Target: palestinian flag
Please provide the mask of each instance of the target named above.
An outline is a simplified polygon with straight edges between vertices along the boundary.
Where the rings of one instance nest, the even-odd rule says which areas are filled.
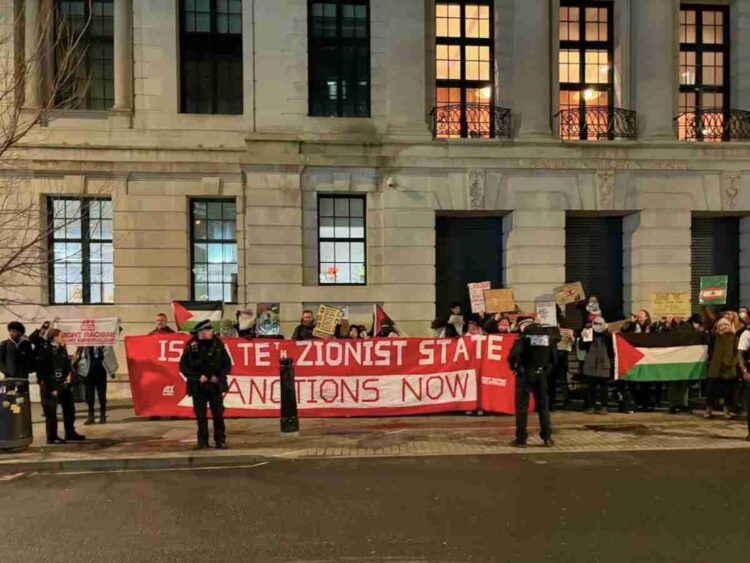
[[[697,380],[706,378],[708,349],[701,336],[693,333],[626,334],[616,333],[614,338],[616,378],[631,381],[659,382],[664,381]]]
[[[223,302],[219,301],[172,301],[172,307],[178,331],[185,332],[189,332],[200,322],[207,319],[211,321],[215,332],[219,333],[221,322],[223,315]]]

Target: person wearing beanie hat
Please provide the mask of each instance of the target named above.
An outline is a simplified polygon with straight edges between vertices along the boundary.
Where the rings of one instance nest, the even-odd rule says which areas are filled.
[[[25,327],[21,322],[13,321],[7,324],[9,338],[0,343],[0,371],[7,377],[28,379],[29,375],[33,370],[33,348],[29,340],[25,335]]]
[[[231,369],[231,359],[221,339],[214,334],[213,326],[210,320],[205,320],[198,323],[191,332],[192,338],[186,345],[180,360],[180,370],[187,380],[187,393],[192,397],[193,407],[197,422],[197,443],[194,449],[208,448],[209,442],[207,411],[209,407],[213,418],[214,437],[216,449],[226,449],[225,427],[223,415],[224,410],[223,395],[228,389],[227,377]]]

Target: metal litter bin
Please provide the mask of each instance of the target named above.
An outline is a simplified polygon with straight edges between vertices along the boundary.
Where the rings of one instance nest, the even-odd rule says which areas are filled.
[[[33,442],[31,412],[31,404],[29,396],[29,380],[21,378],[0,379],[0,451],[23,451]]]

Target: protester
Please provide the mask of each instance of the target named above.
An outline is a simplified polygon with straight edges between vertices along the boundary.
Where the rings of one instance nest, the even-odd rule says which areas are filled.
[[[75,429],[75,409],[72,388],[73,377],[71,360],[67,352],[65,338],[59,329],[45,329],[46,338],[37,341],[38,345],[35,349],[36,372],[39,384],[44,414],[46,421],[46,438],[48,444],[64,443],[68,441],[80,441],[85,440],[85,436],[78,434]],[[62,408],[64,424],[65,440],[61,439],[58,433],[57,410],[58,404]]]
[[[95,400],[98,395],[100,411],[100,424],[104,424],[108,421],[106,412],[107,402],[107,377],[114,379],[119,366],[112,346],[98,346],[96,347],[81,347],[77,349],[73,361],[73,367],[76,375],[84,379],[86,394],[86,401],[88,408],[88,416],[83,425],[90,425],[95,423]]]
[[[602,316],[602,313],[598,297],[595,295],[590,295],[588,301],[586,302],[582,316],[584,326],[589,325],[597,318]]]
[[[231,369],[231,359],[221,339],[215,335],[210,320],[204,320],[196,325],[190,341],[186,344],[180,362],[180,371],[187,378],[187,394],[192,396],[194,412],[197,420],[197,443],[194,449],[206,449],[209,445],[207,408],[210,407],[213,420],[214,439],[217,450],[227,448],[225,433],[223,395],[228,389],[227,377]]]
[[[235,329],[239,337],[249,339],[256,338],[257,334],[256,321],[254,313],[252,309],[245,309],[236,313],[236,317]]]
[[[509,354],[508,360],[511,368],[516,374],[515,409],[516,423],[516,437],[512,445],[521,448],[526,447],[528,434],[527,430],[529,395],[533,394],[540,421],[540,436],[547,448],[553,446],[552,433],[547,388],[547,377],[556,360],[556,346],[551,337],[545,332],[543,327],[531,319],[521,325],[523,332],[516,340]]]
[[[348,334],[346,338],[351,339],[359,339],[360,337],[360,330],[358,326],[356,325],[351,325]]]
[[[636,382],[627,382],[625,392],[634,397],[637,406],[643,411],[650,412],[654,410],[652,395],[655,390],[656,385],[652,383],[646,382],[634,383]],[[644,309],[638,312],[633,319],[623,325],[621,332],[626,333],[647,334],[655,332],[652,322],[650,313]],[[630,407],[626,412],[631,413],[635,411]]]
[[[510,318],[506,315],[497,315],[497,332],[500,334],[510,334],[512,331],[512,322]]]
[[[380,338],[395,338],[400,336],[395,326],[389,322],[383,322],[380,327],[379,332],[373,337]]]
[[[148,333],[149,335],[162,334],[171,334],[175,331],[169,327],[168,322],[167,315],[163,313],[158,313],[155,318],[154,325],[154,329]]]
[[[613,373],[614,359],[614,351],[612,336],[607,327],[605,320],[601,317],[596,317],[593,322],[590,329],[583,329],[587,331],[591,329],[590,338],[582,338],[579,347],[586,351],[586,357],[583,363],[582,372],[588,386],[587,414],[608,414],[608,385]]]
[[[25,335],[25,327],[21,322],[15,321],[11,321],[7,326],[9,337],[0,344],[0,372],[9,378],[19,378],[28,379],[29,375],[34,369],[33,347],[30,341]]]
[[[688,411],[688,394],[691,381],[683,380],[669,382],[667,388],[667,396],[669,403],[669,414],[676,414],[682,411]],[[690,333],[699,334],[708,344],[708,336],[705,331],[703,318],[699,314],[694,314],[686,321],[675,327],[673,332]]]
[[[302,314],[301,322],[295,329],[292,336],[292,340],[299,341],[310,340],[314,339],[313,332],[316,326],[312,310],[304,310]]]
[[[485,334],[478,318],[470,318],[467,324],[467,334],[473,336],[479,336]]]
[[[709,348],[708,386],[706,411],[704,417],[711,418],[718,405],[718,398],[724,398],[724,416],[728,419],[732,418],[731,410],[734,387],[737,377],[738,356],[737,351],[738,345],[734,327],[728,318],[723,317],[716,322],[715,329]]]
[[[444,336],[451,338],[458,338],[464,335],[465,331],[465,325],[464,318],[462,314],[462,306],[456,302],[451,305],[450,315],[444,320],[445,333]]]

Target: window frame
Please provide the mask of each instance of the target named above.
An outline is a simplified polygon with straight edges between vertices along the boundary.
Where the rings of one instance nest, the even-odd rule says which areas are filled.
[[[313,117],[327,117],[363,119],[372,118],[372,53],[371,30],[371,11],[370,0],[326,0],[326,3],[336,3],[336,38],[314,38],[312,34],[313,24],[313,4],[322,2],[319,0],[307,0],[308,67],[308,116]],[[361,115],[344,115],[343,79],[344,75],[341,53],[345,47],[367,47],[367,66],[366,112]],[[336,64],[337,88],[336,115],[313,113],[313,91],[315,61],[319,59],[314,54],[317,50],[326,47],[335,47],[337,59]],[[366,39],[342,37],[342,4],[364,5],[366,10],[365,22],[367,34]],[[356,99],[354,104],[355,110],[358,105]]]
[[[460,47],[461,79],[437,79],[437,69],[435,73],[435,106],[439,108],[438,90],[442,88],[449,89],[458,89],[460,93],[460,99],[459,103],[461,108],[460,123],[460,138],[470,138],[468,121],[466,92],[470,89],[482,89],[489,86],[491,93],[487,103],[488,109],[495,105],[495,90],[496,86],[495,73],[495,43],[494,0],[439,0],[435,2],[435,9],[438,4],[460,4],[460,12],[461,32],[459,37],[442,37],[437,35],[437,17],[433,17],[432,25],[435,33],[435,58],[433,62],[437,67],[437,47],[443,45]],[[466,47],[489,47],[490,78],[486,81],[478,80],[470,80],[466,78]],[[466,32],[466,5],[489,6],[489,38],[467,37]],[[495,120],[491,118],[492,112],[490,109],[489,130],[489,138],[495,137]],[[438,138],[444,138],[438,134]]]
[[[214,197],[191,197],[188,199],[189,211],[189,219],[190,271],[190,297],[192,301],[200,302],[207,301],[216,301],[211,299],[204,300],[198,299],[196,295],[195,263],[195,244],[202,242],[206,244],[215,243],[227,244],[234,243],[236,252],[237,280],[235,287],[231,288],[237,300],[226,301],[223,299],[220,300],[226,304],[237,304],[239,299],[239,280],[240,260],[237,221],[237,199],[230,197],[226,198]],[[230,240],[228,239],[196,239],[194,230],[195,220],[195,211],[194,202],[211,203],[235,203],[234,232],[234,238]],[[222,266],[228,263],[222,262]],[[222,281],[222,286],[226,283]]]
[[[318,253],[316,275],[318,286],[325,287],[345,286],[360,287],[368,286],[368,255],[367,232],[367,198],[365,194],[348,194],[326,193],[318,193],[316,201],[316,226],[317,248]],[[363,243],[363,261],[365,272],[363,283],[340,283],[336,282],[330,283],[323,283],[321,280],[321,266],[323,262],[321,259],[321,245],[324,243],[338,243],[336,242],[355,243]],[[363,202],[363,238],[351,238],[321,237],[320,233],[321,207],[320,203],[322,199],[332,199],[334,202],[334,211],[336,199],[359,200]],[[352,217],[350,211],[349,220]],[[352,264],[351,260],[347,263]]]
[[[684,10],[696,12],[696,43],[680,43],[678,30],[678,55],[684,52],[690,52],[695,53],[695,84],[681,84],[678,79],[678,93],[680,97],[684,94],[692,95],[694,104],[687,107],[694,107],[695,118],[696,122],[700,122],[701,116],[706,109],[721,109],[725,125],[729,123],[731,103],[731,39],[730,4],[680,3],[679,12]],[[703,66],[702,61],[704,53],[723,53],[723,84],[719,86],[703,84]],[[703,16],[704,12],[721,12],[723,19],[723,42],[719,44],[707,44],[703,42]],[[723,103],[721,108],[712,108],[704,107],[698,103],[702,94],[723,94]],[[686,137],[680,140],[704,141],[705,137],[702,129],[698,128],[694,139]],[[728,127],[724,127],[722,134],[721,142],[726,142],[730,140],[730,132]],[[684,106],[680,104],[679,109],[680,114],[690,110],[683,110]],[[717,142],[719,140],[709,139]]]
[[[114,71],[115,61],[114,45],[115,13],[115,0],[81,0],[84,11],[83,16],[84,28],[79,32],[78,40],[85,51],[81,55],[79,66],[84,70],[84,75],[88,81],[84,92],[80,93],[78,98],[73,100],[72,109],[85,111],[108,112],[114,108],[115,100],[115,75]],[[91,79],[91,45],[111,46],[112,55],[111,64],[112,79],[103,81],[105,92],[105,104],[110,100],[106,96],[106,86],[110,81],[112,85],[112,92],[111,105],[103,108],[92,108],[91,103],[91,87],[93,83]],[[92,25],[95,17],[99,17],[92,14],[92,7],[95,2],[111,5],[113,10],[112,21],[112,36],[96,35],[92,34]],[[62,27],[67,18],[60,8],[61,0],[54,0],[53,7],[55,11],[54,18],[56,25],[54,33],[66,28]],[[54,93],[56,96],[55,105],[61,105],[66,101],[70,102],[68,88],[62,83],[60,90]],[[66,82],[72,82],[73,88],[78,89],[77,81],[81,79],[74,73]],[[57,67],[57,56],[53,64]],[[64,41],[62,46],[64,49],[66,45]]]
[[[614,0],[561,0],[558,8],[579,8],[579,37],[578,41],[558,39],[558,55],[556,63],[559,70],[560,64],[560,51],[577,51],[579,55],[579,82],[562,82],[558,73],[558,92],[580,92],[578,108],[580,124],[587,124],[587,114],[586,109],[588,105],[582,93],[587,90],[607,93],[607,104],[591,104],[591,107],[602,106],[607,108],[608,122],[612,122],[614,115],[615,80],[614,65]],[[585,12],[586,8],[607,9],[607,41],[590,41],[586,39],[586,23]],[[586,75],[586,62],[585,53],[595,51],[606,51],[608,70],[606,83],[589,83],[585,81]],[[595,141],[602,137],[590,138],[587,134],[588,127],[581,126],[578,140]],[[615,140],[615,132],[608,127],[607,140]],[[563,110],[558,94],[558,110]],[[557,21],[558,29],[560,24],[560,12],[558,11]],[[574,109],[574,105],[567,109]]]
[[[93,201],[112,201],[111,197],[97,196],[56,196],[50,195],[46,197],[47,213],[48,295],[48,301],[50,305],[59,306],[110,306],[115,304],[114,293],[115,289],[114,270],[114,226],[111,239],[95,239],[91,237],[90,208],[89,203]],[[56,243],[81,243],[81,273],[82,299],[80,303],[68,302],[56,302],[55,297],[55,257],[54,252]],[[112,244],[113,293],[111,302],[103,301],[91,302],[91,243],[96,244]],[[81,203],[80,221],[81,225],[81,239],[56,238],[54,206],[55,201],[72,201]],[[114,223],[114,208],[112,208],[112,219]],[[104,294],[102,290],[102,299]]]
[[[244,26],[242,20],[243,11],[240,12],[240,34],[221,34],[217,32],[217,0],[209,0],[210,32],[186,31],[185,21],[186,17],[185,0],[179,0],[178,9],[178,32],[179,80],[179,113],[190,115],[244,115],[244,69],[243,42]],[[211,112],[187,111],[187,89],[186,66],[183,61],[186,57],[188,44],[192,44],[191,52],[197,50],[196,45],[200,46],[206,58],[201,60],[211,61],[211,76],[210,80],[211,92]],[[239,42],[234,47],[239,52],[240,70],[238,79],[240,88],[240,111],[228,113],[218,111],[220,92],[217,68],[220,56],[218,46],[225,46],[231,42]]]

